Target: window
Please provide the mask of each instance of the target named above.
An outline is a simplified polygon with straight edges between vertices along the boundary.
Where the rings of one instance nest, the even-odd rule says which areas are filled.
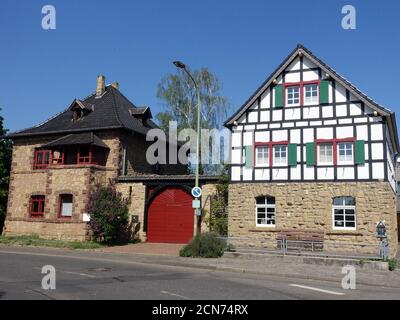
[[[91,163],[91,148],[88,146],[83,146],[79,148],[78,155],[78,164],[82,164]]]
[[[349,142],[345,142],[347,143],[338,143],[338,152],[339,158],[338,156],[339,161],[339,165],[341,163],[352,163],[353,161],[353,143]]]
[[[277,145],[275,146],[274,147],[274,164],[286,164],[287,162],[287,146],[285,145]]]
[[[355,198],[351,197],[337,197],[333,199],[333,229],[343,229],[354,230],[356,229]]]
[[[318,95],[318,84],[310,84],[304,86],[304,102],[307,104],[311,104],[318,103],[319,100]]]
[[[38,149],[40,150],[35,150],[34,159],[34,169],[46,169],[48,166],[50,162],[50,151],[48,150],[42,150]]]
[[[275,222],[276,210],[275,203],[275,199],[276,198],[268,196],[266,197],[262,196],[264,197],[257,197],[256,200],[256,225],[259,226],[275,227]]]
[[[64,195],[60,195],[60,204],[59,217],[64,218],[68,218],[72,217],[73,201],[73,195],[67,194],[62,194]]]
[[[42,217],[44,216],[45,202],[45,196],[43,195],[33,195],[35,196],[31,196],[30,200],[29,211],[31,217]]]
[[[256,147],[256,166],[267,166],[269,163],[269,146],[263,146],[259,147]]]
[[[54,165],[60,165],[64,163],[64,154],[63,150],[53,150],[52,153],[51,160],[51,164]]]
[[[293,106],[300,105],[300,87],[298,86],[287,87],[286,97],[287,95],[287,100],[286,102],[287,106]]]
[[[318,158],[319,163],[324,164],[332,164],[333,162],[333,144],[321,144],[317,147],[319,147],[319,160]]]

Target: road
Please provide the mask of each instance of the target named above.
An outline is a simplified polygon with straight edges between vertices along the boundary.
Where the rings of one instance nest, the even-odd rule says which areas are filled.
[[[192,300],[211,300],[218,299],[229,300],[236,299],[240,300],[277,299],[291,300],[306,299],[400,299],[400,289],[361,285],[357,286],[356,290],[345,290],[341,288],[341,284],[327,281],[320,281],[226,272],[182,267],[176,267],[136,262],[131,259],[123,259],[100,253],[90,254],[79,252],[54,249],[40,249],[30,250],[25,248],[9,247],[0,247],[0,299],[91,299]],[[51,265],[55,267],[56,273],[56,290],[43,290],[41,285],[43,274],[41,274],[43,265]]]

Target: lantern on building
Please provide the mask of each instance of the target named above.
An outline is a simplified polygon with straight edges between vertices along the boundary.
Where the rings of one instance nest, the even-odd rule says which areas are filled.
[[[384,221],[379,221],[376,226],[376,237],[380,239],[381,240],[387,237],[386,234],[386,227]]]

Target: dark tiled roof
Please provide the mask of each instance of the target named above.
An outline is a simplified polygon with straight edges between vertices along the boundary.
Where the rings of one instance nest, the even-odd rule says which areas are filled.
[[[56,147],[68,145],[91,145],[109,149],[108,148],[108,147],[101,139],[91,132],[84,132],[86,133],[69,134],[65,136],[44,145],[43,147]]]
[[[124,129],[136,132],[141,134],[145,134],[152,128],[157,128],[157,126],[152,120],[148,119],[143,122],[131,114],[130,110],[137,107],[132,103],[117,89],[111,86],[107,86],[105,91],[102,96],[96,97],[95,93],[82,100],[74,100],[70,107],[39,125],[23,130],[9,134],[8,137],[13,138],[28,136],[49,134],[58,133],[67,133],[113,129]],[[91,110],[86,116],[77,121],[73,121],[73,106],[77,104]]]

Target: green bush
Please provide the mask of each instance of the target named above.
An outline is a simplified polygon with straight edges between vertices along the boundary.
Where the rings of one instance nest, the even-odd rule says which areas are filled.
[[[218,234],[214,233],[203,233],[196,236],[190,243],[183,247],[180,251],[180,256],[185,257],[195,257],[212,258],[216,258],[221,257],[224,253],[226,246],[222,239],[218,238]]]
[[[111,184],[105,187],[103,186],[96,186],[89,196],[87,211],[91,217],[90,226],[93,233],[94,240],[110,244],[125,244],[130,241],[132,234],[132,230],[129,221],[128,203],[126,199],[123,199],[121,193],[117,192],[114,184]]]
[[[389,269],[390,271],[394,271],[396,269],[397,265],[397,263],[398,263],[396,259],[389,259],[388,262]]]

